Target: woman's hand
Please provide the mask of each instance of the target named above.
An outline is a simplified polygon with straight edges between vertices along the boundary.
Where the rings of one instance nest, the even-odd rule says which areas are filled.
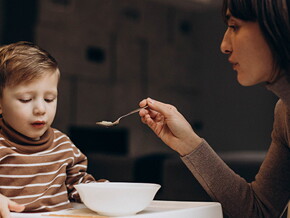
[[[157,136],[161,138],[163,142],[176,151],[182,156],[186,155],[193,151],[202,141],[202,140],[193,130],[190,125],[183,116],[178,111],[174,106],[157,101],[149,98],[143,100],[139,103],[140,107],[149,106],[148,108],[140,110],[139,114],[141,117],[142,122],[146,124],[154,131]]]
[[[10,216],[10,211],[20,212],[24,210],[25,206],[19,204],[13,201],[12,201],[6,197],[0,194],[0,217],[3,218],[9,218]]]

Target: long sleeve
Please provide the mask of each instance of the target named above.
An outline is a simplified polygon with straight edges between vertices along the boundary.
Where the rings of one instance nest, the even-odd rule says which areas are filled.
[[[70,201],[75,201],[80,202],[80,198],[79,195],[74,187],[75,184],[84,183],[95,182],[95,180],[92,175],[88,174],[87,171],[87,158],[84,154],[80,152],[81,151],[74,146],[73,147],[73,154],[74,160],[72,164],[73,165],[68,166],[67,171],[67,178],[66,182]]]
[[[95,181],[93,177],[86,173],[87,165],[87,160],[84,154],[80,152],[66,135],[55,129],[50,128],[39,140],[32,140],[18,133],[4,123],[0,119],[0,193],[18,203],[25,205],[25,212],[41,212],[54,211],[64,209],[71,208],[70,200],[78,201],[78,194],[73,195],[74,189],[73,185],[79,183],[90,182]]]
[[[212,198],[212,199],[221,203],[224,211],[231,217],[239,218],[252,217],[274,218],[280,216],[284,209],[290,197],[290,162],[289,139],[289,130],[288,125],[290,117],[284,104],[279,100],[275,110],[275,116],[274,129],[272,135],[272,142],[266,157],[255,179],[252,183],[248,183],[242,178],[230,169],[218,156],[208,144],[205,140],[190,154],[181,158],[192,173]]]

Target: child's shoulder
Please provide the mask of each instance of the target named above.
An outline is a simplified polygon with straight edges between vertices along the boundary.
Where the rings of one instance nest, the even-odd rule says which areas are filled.
[[[52,128],[52,129],[54,136],[55,140],[61,140],[59,139],[69,140],[70,142],[70,139],[68,135],[59,130],[55,128]]]

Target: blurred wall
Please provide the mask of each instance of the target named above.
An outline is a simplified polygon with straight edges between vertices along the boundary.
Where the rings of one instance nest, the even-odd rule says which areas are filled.
[[[175,105],[189,121],[195,130],[211,144],[216,151],[240,150],[266,150],[270,142],[270,135],[273,119],[273,108],[277,99],[261,85],[253,87],[241,87],[236,80],[236,73],[232,71],[225,55],[221,54],[219,46],[226,28],[221,18],[220,0],[177,0],[57,0],[24,1],[18,0],[1,0],[1,40],[3,44],[21,40],[29,40],[35,42],[48,51],[59,61],[61,77],[58,112],[53,126],[68,133],[70,126],[94,127],[94,122],[102,120],[113,120],[119,116],[137,107],[140,100],[148,96]],[[158,152],[165,153],[173,153],[149,129],[141,123],[137,114],[121,121],[119,128],[126,128],[129,133],[129,155],[136,156]]]

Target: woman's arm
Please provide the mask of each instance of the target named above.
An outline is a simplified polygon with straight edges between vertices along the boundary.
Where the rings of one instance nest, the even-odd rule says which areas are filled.
[[[287,139],[286,129],[287,123],[287,114],[280,107],[276,108],[275,117],[274,130],[272,136],[272,143],[266,158],[254,182],[248,183],[228,167],[207,143],[195,134],[188,123],[184,118],[173,106],[149,99],[145,99],[140,104],[141,107],[148,105],[149,109],[141,110],[140,114],[142,121],[150,127],[163,141],[167,145],[180,154],[183,161],[192,173],[212,198],[212,199],[221,203],[225,212],[232,217],[238,218],[249,217],[279,217],[283,211],[289,199],[290,194],[290,158],[289,143]],[[281,117],[282,113],[286,116]]]

